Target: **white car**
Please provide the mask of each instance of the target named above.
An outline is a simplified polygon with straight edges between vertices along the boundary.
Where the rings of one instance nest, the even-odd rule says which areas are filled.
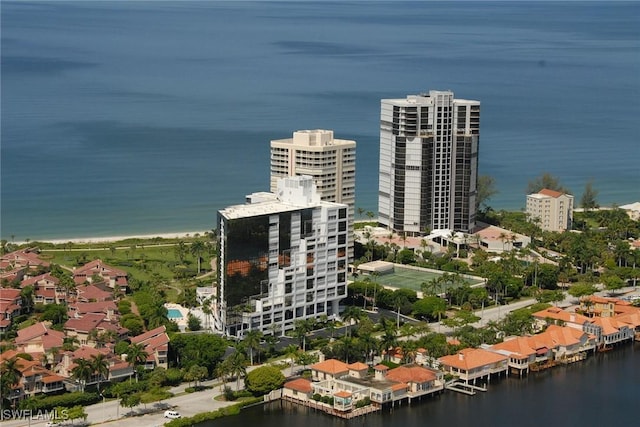
[[[169,410],[168,410],[164,412],[164,417],[167,418],[172,419],[176,419],[181,418],[181,416],[178,412]]]

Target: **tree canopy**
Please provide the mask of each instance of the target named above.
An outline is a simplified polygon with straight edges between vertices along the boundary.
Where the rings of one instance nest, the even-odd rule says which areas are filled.
[[[562,193],[571,194],[571,192],[561,184],[558,178],[554,176],[547,172],[545,172],[540,176],[535,178],[528,183],[527,190],[527,194],[536,193],[543,189],[548,189],[557,191]]]
[[[279,388],[284,384],[285,378],[280,369],[273,366],[266,365],[257,368],[248,373],[245,379],[245,385],[247,390],[257,395],[262,395]]]

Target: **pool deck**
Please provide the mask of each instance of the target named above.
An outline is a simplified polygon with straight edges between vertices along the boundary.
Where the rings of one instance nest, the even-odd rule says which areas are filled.
[[[188,309],[178,304],[172,303],[165,303],[164,306],[168,310],[176,310],[180,312],[182,316],[181,318],[173,318],[169,317],[170,320],[172,320],[178,324],[179,328],[183,331],[187,328],[187,317],[189,313]]]

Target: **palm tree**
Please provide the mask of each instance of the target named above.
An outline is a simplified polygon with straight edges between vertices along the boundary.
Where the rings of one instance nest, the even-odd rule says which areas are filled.
[[[239,389],[239,383],[240,377],[246,375],[246,370],[247,362],[246,357],[244,353],[236,349],[235,352],[228,356],[229,362],[229,366],[230,374],[236,377],[236,389]]]
[[[212,313],[211,300],[208,298],[203,301],[202,306],[202,311],[204,315],[205,321],[205,329],[209,328],[209,324],[210,316]]]
[[[293,345],[288,345],[284,350],[284,352],[286,356],[290,361],[290,375],[293,375],[293,368],[295,361],[298,356],[299,352],[299,348],[297,346]]]
[[[109,362],[104,354],[98,354],[92,356],[90,363],[93,370],[93,372],[97,374],[98,381],[97,385],[98,393],[100,392],[100,386],[102,379],[108,380],[109,370]]]
[[[71,377],[75,379],[80,382],[81,386],[81,391],[84,392],[86,384],[92,377],[94,373],[94,370],[91,362],[85,359],[78,358],[73,360],[76,365],[71,371]]]
[[[243,341],[249,350],[250,354],[250,362],[252,366],[254,363],[253,353],[256,349],[258,352],[258,359],[259,355],[260,343],[263,337],[262,331],[257,330],[249,330],[245,335]]]
[[[138,380],[137,369],[136,369],[138,365],[145,364],[148,356],[143,344],[139,343],[134,343],[129,345],[126,352],[126,361],[132,366],[135,371],[136,375],[136,381]]]
[[[14,357],[4,361],[4,362],[0,367],[0,397],[6,398],[11,395],[11,391],[20,381],[22,374],[18,366],[18,359]]]
[[[191,244],[190,249],[190,251],[192,255],[196,258],[197,258],[198,268],[198,274],[200,273],[201,267],[201,256],[206,250],[206,248],[204,244],[201,240],[196,240]]]
[[[303,320],[297,320],[294,325],[295,326],[294,333],[299,340],[303,351],[306,351],[306,338],[307,334],[313,330],[314,323],[314,319],[305,319]]]
[[[360,335],[360,344],[365,356],[365,362],[367,363],[369,362],[369,358],[373,359],[374,352],[379,346],[378,340],[374,338],[372,334],[368,333]]]
[[[360,308],[353,306],[347,306],[342,314],[342,318],[345,323],[345,335],[349,335],[350,329],[346,328],[353,322],[358,323],[362,316],[362,311]]]
[[[128,346],[126,353],[126,361],[133,366],[146,363],[148,355],[144,348],[144,344],[138,343],[133,343]]]

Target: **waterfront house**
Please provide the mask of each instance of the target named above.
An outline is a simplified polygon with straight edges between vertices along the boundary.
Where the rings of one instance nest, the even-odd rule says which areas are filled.
[[[373,405],[368,411],[375,410],[384,404],[391,404],[403,400],[411,400],[435,393],[444,389],[444,380],[442,372],[436,371],[417,365],[402,366],[392,369],[382,365],[375,366],[373,375],[369,374],[369,366],[359,362],[348,365],[338,360],[330,359],[312,366],[312,372],[313,382],[303,379],[293,380],[284,385],[283,395],[286,399],[322,409],[335,414],[361,410],[356,408],[359,401],[369,399]],[[328,397],[332,399],[333,405],[317,402],[320,399],[311,396],[318,396],[322,399]]]
[[[473,382],[479,379],[490,379],[491,375],[506,373],[508,369],[508,357],[502,354],[490,351],[484,349],[466,348],[453,355],[444,356],[438,359],[444,372],[451,374],[468,383]]]
[[[616,320],[623,323],[628,325],[634,330],[635,340],[640,342],[640,309],[638,309],[634,312],[626,313],[615,317]]]
[[[551,325],[543,332],[532,337],[532,339],[540,345],[552,349],[554,360],[565,363],[580,360],[585,357],[588,352],[595,350],[597,342],[596,336],[569,326],[565,326]]]
[[[315,364],[310,367],[313,380],[318,381],[324,380],[335,379],[343,376],[349,374],[349,368],[347,364],[343,362],[336,359],[329,359]]]
[[[512,372],[516,372],[520,375],[529,372],[530,367],[538,363],[543,363],[549,359],[550,349],[545,346],[537,346],[534,341],[529,337],[512,336],[506,338],[503,342],[487,347],[486,349],[508,357],[508,365]]]
[[[597,336],[597,340],[600,347],[608,347],[625,341],[634,339],[635,329],[632,325],[621,321],[617,318],[613,317],[597,317],[593,319],[593,324],[598,326],[599,330]]]
[[[571,327],[580,330],[584,330],[587,324],[591,323],[591,319],[578,313],[569,312],[557,307],[549,307],[549,308],[536,312],[532,314],[537,324],[538,329],[541,329],[548,325],[555,324],[555,325]]]
[[[307,402],[311,398],[312,390],[312,383],[308,380],[303,378],[299,378],[294,380],[286,382],[283,387],[283,397],[303,402]]]

